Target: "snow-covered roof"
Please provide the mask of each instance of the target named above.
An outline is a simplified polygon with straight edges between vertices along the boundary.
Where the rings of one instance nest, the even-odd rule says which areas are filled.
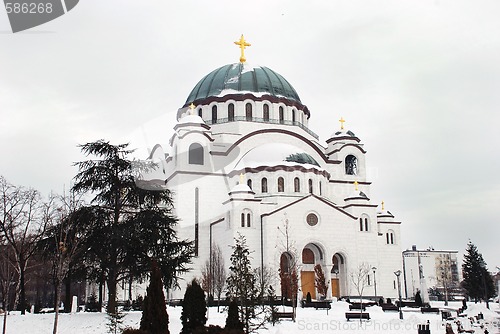
[[[252,149],[245,154],[235,166],[234,170],[241,170],[247,168],[269,167],[276,166],[302,166],[306,168],[313,168],[322,171],[323,170],[314,158],[302,149],[300,149],[293,145],[281,143],[270,143],[261,145]]]
[[[195,123],[196,124],[205,124],[204,120],[199,116],[197,115],[189,114],[183,117],[179,120],[179,124]]]

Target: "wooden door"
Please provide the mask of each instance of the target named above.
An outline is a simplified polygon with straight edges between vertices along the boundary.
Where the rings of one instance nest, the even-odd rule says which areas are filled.
[[[305,300],[308,292],[312,295],[311,296],[312,299],[316,299],[315,282],[315,272],[313,271],[302,271],[301,274],[301,284],[303,295],[303,297]]]
[[[340,292],[339,279],[337,278],[332,278],[331,281],[332,293],[332,297],[335,297],[340,298]]]

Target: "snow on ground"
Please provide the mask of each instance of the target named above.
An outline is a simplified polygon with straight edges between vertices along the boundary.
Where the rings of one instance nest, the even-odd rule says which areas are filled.
[[[348,304],[344,302],[333,302],[331,311],[319,310],[298,308],[296,323],[289,320],[283,320],[275,326],[269,325],[268,329],[259,331],[259,333],[281,334],[308,333],[386,333],[417,334],[417,325],[429,321],[432,334],[445,333],[444,324],[439,314],[423,314],[417,309],[403,308],[404,320],[400,320],[398,312],[384,312],[377,306],[367,308],[372,321],[345,321],[345,312],[349,311]],[[106,314],[81,312],[73,314],[61,314],[57,333],[86,334],[103,334],[108,332]],[[52,332],[54,314],[29,314],[22,316],[18,313],[11,313],[7,320],[7,334],[27,333],[34,334],[44,334]],[[490,334],[500,334],[500,306],[491,302],[489,311],[484,304],[468,303],[467,317],[471,317],[483,312],[485,320],[481,322],[486,326]],[[167,307],[170,321],[169,327],[171,334],[179,333],[182,327],[180,321],[182,307]],[[226,316],[226,312],[218,313],[216,308],[209,308],[209,324],[224,326]],[[142,312],[127,312],[124,318],[124,325],[138,328]],[[473,329],[475,333],[485,333],[476,322],[473,326],[468,319],[460,317],[465,329]],[[460,302],[450,302],[448,308],[452,310],[452,314],[456,315],[455,310],[462,306]],[[433,307],[445,308],[443,302],[432,302]],[[453,323],[454,332],[458,333],[456,324]]]

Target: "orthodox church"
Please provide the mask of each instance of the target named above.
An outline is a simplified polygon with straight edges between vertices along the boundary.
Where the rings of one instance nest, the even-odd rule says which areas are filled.
[[[184,277],[186,282],[202,276],[201,269],[208,259],[215,244],[222,250],[227,273],[235,238],[243,234],[252,253],[253,268],[264,268],[271,273],[271,282],[279,295],[280,289],[279,272],[297,266],[299,282],[299,296],[305,297],[309,291],[313,299],[320,298],[315,287],[315,266],[319,264],[324,272],[328,286],[327,298],[358,295],[352,277],[362,266],[369,268],[364,295],[395,298],[398,294],[397,279],[394,273],[401,269],[400,223],[390,212],[370,199],[371,182],[367,179],[366,152],[360,138],[340,120],[340,125],[324,143],[307,125],[313,114],[301,100],[293,87],[284,77],[267,67],[253,66],[246,62],[244,51],[249,44],[242,38],[235,43],[241,48],[240,62],[223,66],[210,72],[196,84],[177,114],[177,122],[168,149],[156,144],[149,159],[160,162],[156,175],[149,175],[145,184],[165,184],[173,193],[175,213],[179,220],[178,237],[194,240],[195,254],[191,271]],[[182,298],[183,291],[171,291],[169,298]]]

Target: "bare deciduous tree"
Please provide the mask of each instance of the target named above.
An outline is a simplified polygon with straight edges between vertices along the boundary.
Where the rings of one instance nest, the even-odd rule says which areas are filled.
[[[218,303],[218,310],[219,312],[220,299],[226,283],[227,274],[226,273],[224,260],[222,252],[217,244],[212,244],[210,259],[206,261],[202,269],[202,286],[203,290],[207,292],[209,296],[213,297],[217,295]]]
[[[0,176],[0,232],[4,237],[8,245],[12,247],[14,257],[12,261],[18,275],[18,286],[19,294],[17,299],[21,310],[21,314],[25,314],[26,308],[25,275],[28,264],[35,252],[39,241],[44,235],[48,220],[47,206],[42,204],[39,192],[35,189],[12,185],[4,178]]]
[[[361,314],[363,307],[362,308],[363,301],[363,293],[366,286],[368,286],[368,277],[371,271],[371,267],[368,263],[364,262],[359,265],[350,273],[350,277],[352,282],[358,293],[360,299],[361,307]],[[360,319],[361,322],[361,316]]]
[[[326,297],[328,289],[328,284],[322,268],[321,264],[317,264],[314,268],[315,274],[315,286],[318,292],[321,296]]]

